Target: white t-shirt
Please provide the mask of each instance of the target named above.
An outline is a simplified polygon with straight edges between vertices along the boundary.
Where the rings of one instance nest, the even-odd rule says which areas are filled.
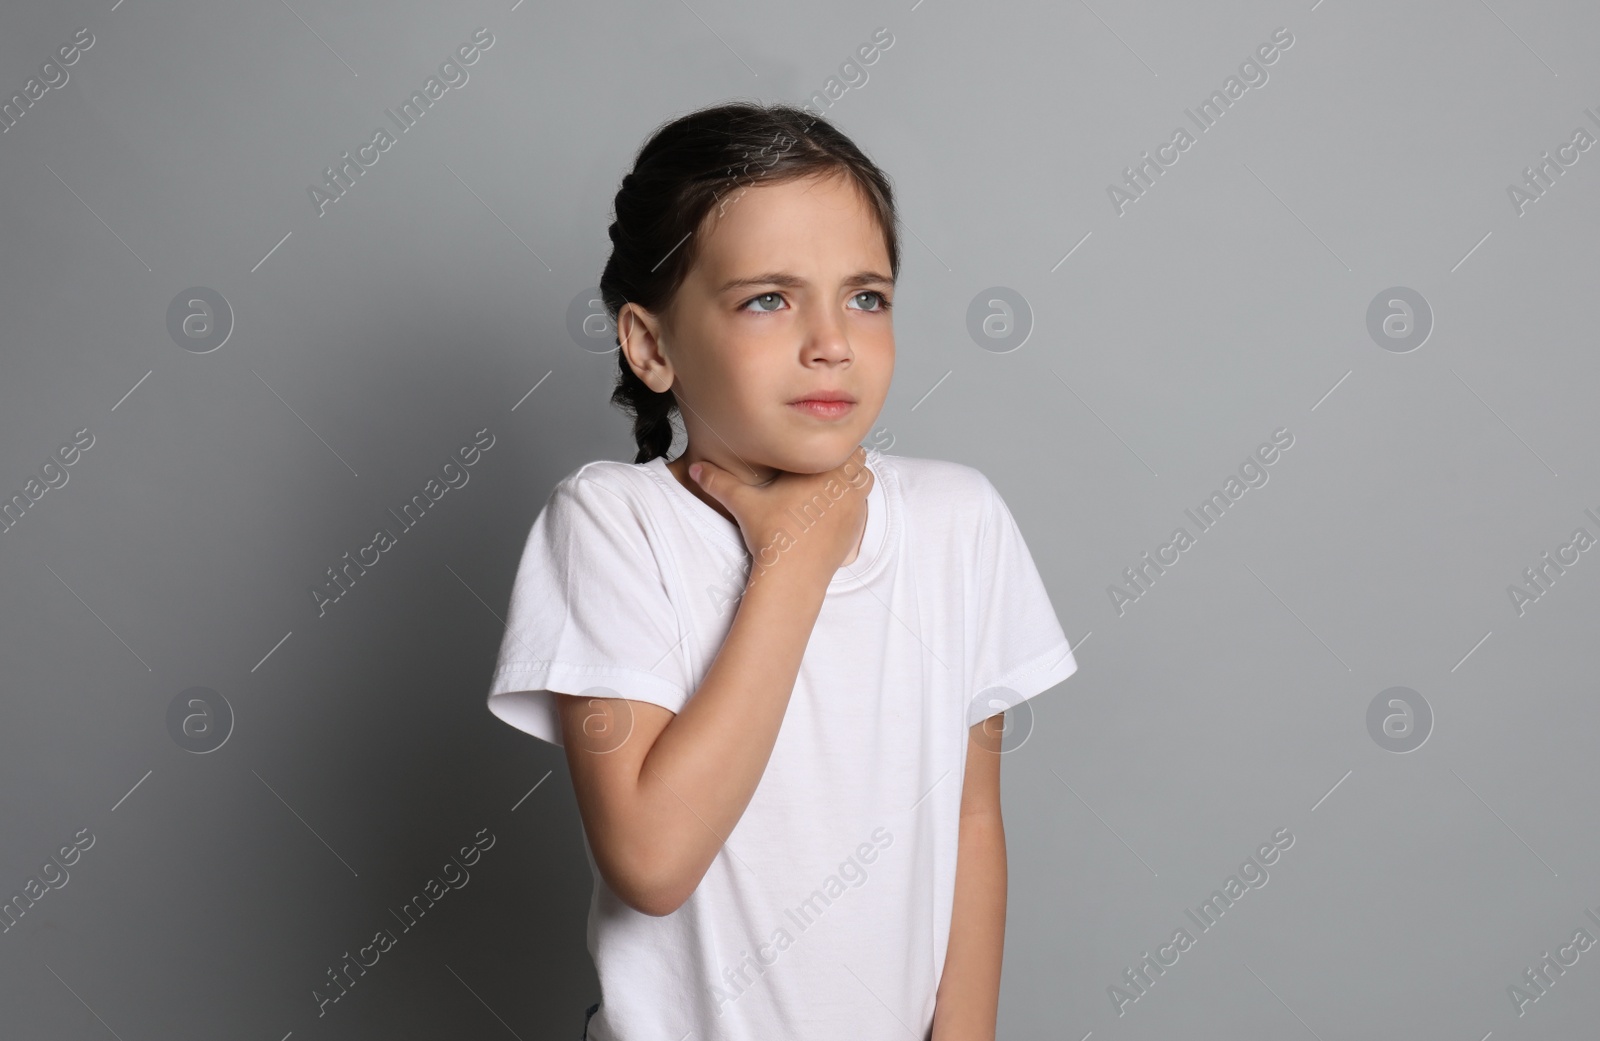
[[[887,455],[870,448],[865,461],[875,476],[859,555],[831,578],[769,762],[743,815],[689,900],[660,918],[632,910],[606,885],[584,840],[594,880],[587,936],[601,986],[601,1007],[587,1027],[593,1041],[837,1041],[841,1038],[927,1036],[952,918],[961,792],[969,726],[1054,686],[1076,670],[1076,662],[1016,523],[993,485],[975,468],[947,461]],[[738,527],[679,483],[659,457],[645,464],[591,461],[559,482],[532,526],[516,578],[487,705],[498,718],[549,743],[562,744],[552,691],[636,699],[678,711],[697,688],[730,628],[751,560]]]

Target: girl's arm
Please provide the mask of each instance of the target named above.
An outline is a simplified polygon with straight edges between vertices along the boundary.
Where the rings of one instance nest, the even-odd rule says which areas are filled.
[[[714,464],[702,463],[700,485],[734,515],[760,567],[754,566],[725,640],[694,693],[676,714],[658,705],[619,698],[558,697],[564,743],[585,832],[598,870],[618,897],[638,911],[657,916],[670,914],[690,897],[748,805],[770,759],[801,664],[833,575],[864,533],[867,497],[875,478],[865,466],[866,448],[858,448],[844,464],[816,475],[781,472],[764,486],[746,486]],[[787,535],[801,509],[819,501],[828,505],[796,538]],[[773,546],[782,550],[769,565]]]
[[[1007,891],[1007,862],[1000,798],[1001,739],[1004,732],[1004,713],[999,713],[970,728],[961,804],[956,882],[947,954],[937,994],[930,1041],[993,1041],[995,1036],[1004,938]]]
[[[598,870],[618,897],[638,911],[658,917],[673,912],[691,895],[746,808],[770,758],[832,572],[810,571],[797,567],[776,567],[746,589],[725,640],[699,687],[678,714],[648,702],[561,695],[558,699],[568,762],[582,819]]]

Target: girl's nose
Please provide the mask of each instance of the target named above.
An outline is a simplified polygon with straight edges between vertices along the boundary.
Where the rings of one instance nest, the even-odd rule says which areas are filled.
[[[805,360],[824,360],[832,362],[847,360],[853,355],[842,317],[830,314],[820,314],[812,317],[806,324],[806,341],[804,346]]]

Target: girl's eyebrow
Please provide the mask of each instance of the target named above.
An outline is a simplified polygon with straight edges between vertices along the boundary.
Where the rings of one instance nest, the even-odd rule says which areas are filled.
[[[744,289],[770,285],[793,289],[809,285],[806,280],[792,273],[777,271],[750,277],[730,280],[716,290],[719,295],[735,289]],[[878,272],[863,270],[846,277],[842,284],[847,287],[858,287],[876,285],[892,287],[896,284],[893,279]]]

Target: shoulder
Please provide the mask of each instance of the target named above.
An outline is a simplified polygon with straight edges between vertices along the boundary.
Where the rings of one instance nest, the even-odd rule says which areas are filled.
[[[635,464],[606,459],[601,459],[585,463],[563,476],[555,485],[552,493],[553,497],[558,493],[565,497],[635,500],[649,493],[658,480],[646,464]]]
[[[999,495],[993,485],[981,471],[971,466],[950,460],[894,455],[874,451],[868,462],[869,468],[876,464],[891,474],[908,506],[914,509],[921,505],[935,506],[941,509],[960,508],[963,504],[980,508]]]
[[[586,519],[610,519],[632,517],[642,520],[653,513],[652,497],[660,495],[659,480],[646,465],[601,459],[585,463],[560,478],[550,492],[544,511],[560,521],[581,523]]]
[[[867,463],[881,477],[888,477],[894,486],[894,492],[907,517],[914,518],[917,526],[926,530],[943,530],[964,544],[981,539],[1000,496],[994,486],[981,471],[971,466],[950,460],[895,455],[873,452]]]

